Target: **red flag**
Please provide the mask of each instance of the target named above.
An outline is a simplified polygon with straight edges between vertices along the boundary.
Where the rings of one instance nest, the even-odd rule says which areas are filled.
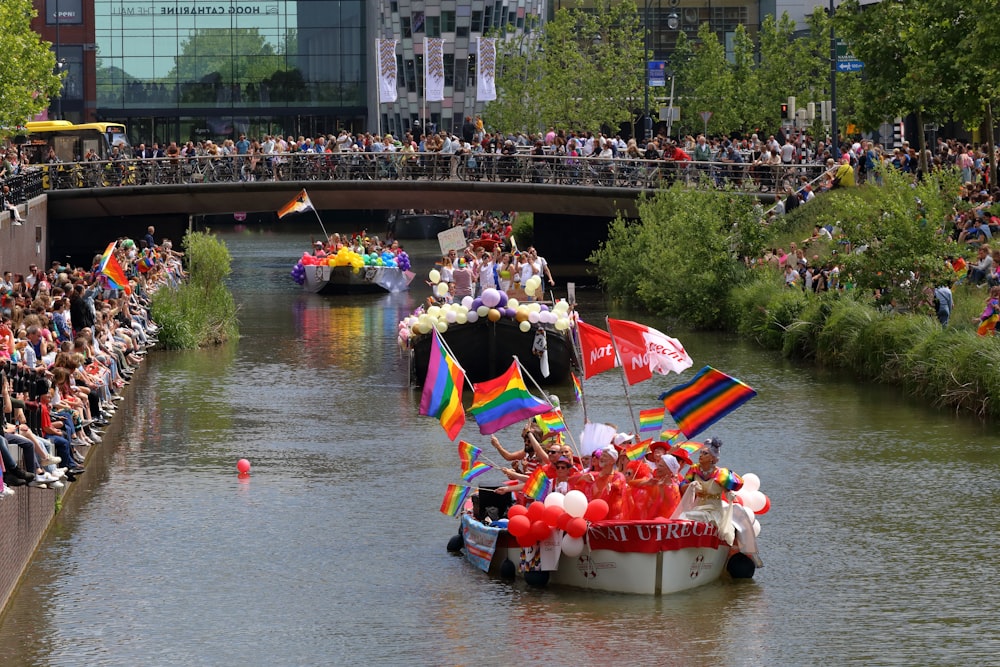
[[[610,334],[603,330],[583,322],[577,322],[582,353],[585,379],[618,366]]]
[[[616,342],[624,362],[626,376],[630,384],[649,379],[652,372],[665,375],[671,372],[681,373],[694,363],[679,340],[670,337],[657,330],[635,322],[608,318],[608,327]],[[641,355],[630,357],[626,350],[630,348],[641,351]]]

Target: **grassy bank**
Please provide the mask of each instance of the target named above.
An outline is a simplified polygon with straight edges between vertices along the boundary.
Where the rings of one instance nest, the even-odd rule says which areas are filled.
[[[915,187],[899,174],[885,174],[884,185],[827,193],[769,226],[761,226],[752,204],[729,193],[675,187],[640,205],[640,222],[615,221],[607,242],[591,257],[610,296],[696,327],[731,330],[768,348],[781,350],[786,356],[851,371],[860,379],[895,384],[935,405],[992,417],[1000,415],[1000,403],[992,400],[1000,388],[1000,340],[976,336],[973,321],[982,310],[987,290],[965,285],[954,286],[955,306],[948,329],[938,324],[925,289],[955,279],[943,259],[947,256],[972,256],[973,250],[950,243],[943,227],[955,201],[958,182],[948,173]],[[805,250],[811,264],[838,268],[839,288],[820,293],[785,287],[780,270],[754,261],[771,248],[789,249],[792,243]],[[812,237],[816,225],[835,227],[834,239],[825,241]]]
[[[187,272],[187,280],[178,286],[161,288],[154,296],[152,306],[153,317],[159,326],[158,338],[161,346],[167,349],[191,349],[220,344],[238,336],[237,306],[224,282],[231,271],[231,257],[224,243],[207,232],[190,232],[183,238],[184,262]]]

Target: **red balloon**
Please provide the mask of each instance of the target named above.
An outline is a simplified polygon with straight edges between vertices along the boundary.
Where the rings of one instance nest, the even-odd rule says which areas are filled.
[[[514,505],[508,508],[507,515],[509,519],[516,516],[527,515],[528,511],[526,507],[522,505]]]
[[[740,495],[736,494],[734,494],[734,503],[737,504],[744,505],[744,503],[743,499]]]
[[[528,547],[533,546],[536,542],[535,538],[529,533],[528,535],[520,536],[516,537],[517,542],[520,547],[524,548]]]
[[[545,508],[543,516],[543,520],[551,527],[553,528],[557,526],[560,518],[566,512],[563,508],[553,505]]]
[[[239,473],[244,474],[248,473],[250,471],[251,465],[249,461],[245,458],[239,460],[237,464],[237,469]]]
[[[544,515],[545,507],[543,503],[539,502],[533,502],[527,509],[527,516],[533,522],[542,519]]]
[[[571,521],[573,516],[564,511],[560,517],[557,523],[557,527],[561,530],[566,530],[567,524]]]
[[[584,519],[588,521],[595,522],[603,520],[609,514],[609,507],[606,501],[599,498],[590,501],[584,515]]]
[[[509,519],[507,529],[510,534],[516,537],[527,535],[531,529],[531,522],[524,514],[519,516],[515,516]]]
[[[538,541],[546,539],[552,531],[552,528],[543,520],[539,520],[532,523],[531,528],[531,535]]]
[[[770,510],[771,506],[770,500],[765,494],[765,503],[763,507],[758,511],[754,513],[757,517],[758,516],[765,514]]]
[[[652,518],[652,522],[657,523],[665,523],[669,521],[669,519],[665,517],[661,516],[658,516],[653,519]]]
[[[566,524],[566,533],[575,538],[580,538],[587,532],[587,521],[582,517],[574,517]]]

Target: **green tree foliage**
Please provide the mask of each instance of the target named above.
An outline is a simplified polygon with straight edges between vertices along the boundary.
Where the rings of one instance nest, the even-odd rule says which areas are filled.
[[[0,4],[0,32],[3,36],[3,46],[0,52],[0,132],[10,134],[48,106],[50,99],[60,94],[61,79],[55,72],[56,61],[54,53],[50,50],[51,44],[41,40],[38,34],[31,29],[30,21],[37,13],[33,8],[31,0],[3,0]]]
[[[162,345],[169,349],[189,349],[220,344],[238,335],[237,309],[233,297],[224,283],[231,271],[231,257],[225,245],[210,233],[192,232],[186,235],[183,242],[188,273],[187,280],[178,287],[158,289],[153,300],[153,318],[160,326],[159,338]]]
[[[696,42],[688,41],[683,33],[679,34],[674,62],[677,69],[678,81],[683,90],[681,98],[681,118],[687,118],[689,125],[701,112],[708,111],[713,113],[707,127],[710,134],[727,133],[739,123],[736,117],[737,110],[731,103],[735,81],[732,68],[726,58],[725,48],[706,22],[699,27]]]

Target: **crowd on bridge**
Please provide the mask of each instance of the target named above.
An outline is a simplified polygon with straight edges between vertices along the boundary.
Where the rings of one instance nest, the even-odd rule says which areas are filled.
[[[60,489],[83,474],[89,449],[101,442],[101,433],[114,417],[124,389],[146,354],[157,342],[158,325],[151,319],[150,306],[152,294],[164,285],[175,284],[184,277],[179,253],[173,250],[169,239],[156,244],[152,226],[141,240],[119,239],[102,255],[96,255],[90,267],[74,266],[55,261],[48,267],[31,264],[23,274],[5,270],[0,281],[0,394],[3,406],[0,416],[0,500],[14,494],[14,487],[24,486],[44,490]]]

